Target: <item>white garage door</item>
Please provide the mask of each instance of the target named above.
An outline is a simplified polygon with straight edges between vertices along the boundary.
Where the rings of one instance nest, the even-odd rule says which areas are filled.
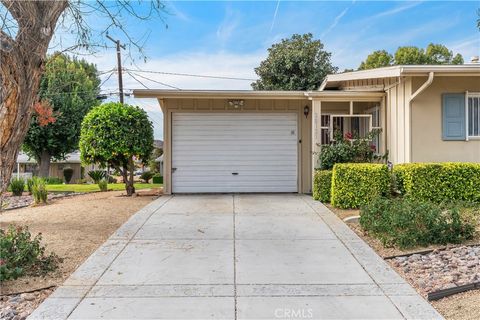
[[[297,115],[292,113],[172,113],[172,189],[174,193],[244,192],[297,192]]]

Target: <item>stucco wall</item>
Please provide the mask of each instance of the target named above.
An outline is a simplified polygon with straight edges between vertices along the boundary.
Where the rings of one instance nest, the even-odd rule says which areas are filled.
[[[242,107],[235,109],[228,104],[228,99],[221,99],[200,98],[196,99],[164,99],[160,101],[164,115],[164,193],[171,193],[171,120],[173,112],[240,112],[238,113],[246,112],[250,113],[255,112],[298,112],[298,128],[300,135],[301,142],[298,147],[298,191],[302,193],[311,193],[311,178],[312,174],[311,161],[311,112],[306,118],[303,113],[305,105],[308,105],[311,110],[311,101],[304,99],[245,99]]]
[[[412,102],[412,106],[411,110],[412,116],[411,122],[412,126],[412,162],[434,162],[457,161],[480,162],[480,140],[460,141],[442,141],[442,93],[459,93],[467,91],[471,91],[480,92],[480,76],[478,77],[435,77],[432,84]],[[424,79],[414,78],[413,87],[419,87]]]

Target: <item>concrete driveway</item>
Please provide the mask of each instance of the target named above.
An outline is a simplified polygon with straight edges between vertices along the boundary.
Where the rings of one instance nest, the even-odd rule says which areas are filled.
[[[291,194],[272,195],[203,195],[165,196],[153,202],[133,216],[31,315],[31,319],[284,319],[431,319],[442,317],[339,219],[323,205],[307,196]]]

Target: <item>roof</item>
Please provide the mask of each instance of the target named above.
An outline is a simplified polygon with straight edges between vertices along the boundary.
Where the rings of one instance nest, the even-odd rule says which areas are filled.
[[[222,99],[301,99],[303,100],[315,97],[347,99],[352,98],[363,98],[381,97],[385,94],[381,93],[360,91],[349,91],[348,93],[340,91],[325,91],[321,92],[317,91],[265,91],[243,90],[175,90],[153,89],[137,89],[139,90],[133,90],[134,97],[139,98],[154,97],[159,99],[174,98],[178,99],[185,98],[199,98]]]
[[[344,81],[383,78],[387,78],[405,76],[427,76],[431,71],[437,76],[480,76],[480,64],[464,64],[462,65],[401,65],[372,69],[341,73],[328,75],[323,82],[319,90],[338,86],[338,83]]]
[[[52,163],[81,163],[80,157],[80,153],[79,151],[75,151],[66,155],[65,160],[53,160]],[[35,159],[29,157],[26,153],[22,152],[20,152],[17,157],[17,163],[23,163],[32,164],[36,163]]]
[[[305,99],[305,91],[265,91],[243,90],[175,90],[153,89],[137,89],[132,91],[136,98],[211,98],[245,99]]]

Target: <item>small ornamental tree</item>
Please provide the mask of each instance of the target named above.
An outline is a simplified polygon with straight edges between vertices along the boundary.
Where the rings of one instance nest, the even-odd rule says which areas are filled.
[[[105,166],[109,166],[114,168],[120,172],[125,183],[127,195],[130,196],[135,192],[134,183],[134,159],[148,161],[153,148],[153,126],[145,111],[138,107],[124,104],[110,102],[94,108],[86,115],[82,123],[80,141],[81,161],[86,164],[98,163]]]

